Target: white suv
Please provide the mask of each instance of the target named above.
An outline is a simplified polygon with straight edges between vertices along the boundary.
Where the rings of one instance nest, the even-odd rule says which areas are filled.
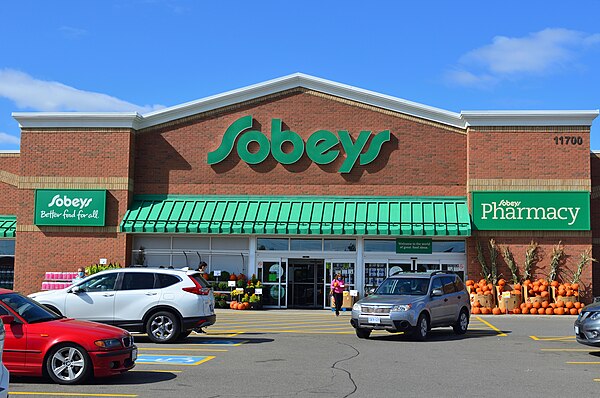
[[[57,313],[68,317],[99,322],[118,326],[133,332],[146,332],[152,341],[159,343],[169,343],[186,337],[195,329],[209,326],[215,323],[214,298],[212,291],[199,272],[174,269],[142,268],[124,268],[103,271],[75,282],[73,286],[65,289],[35,293],[29,296]]]
[[[9,381],[9,372],[2,361],[3,352],[5,337],[6,333],[5,332],[4,325],[2,319],[0,319],[0,398],[4,398],[8,397]]]

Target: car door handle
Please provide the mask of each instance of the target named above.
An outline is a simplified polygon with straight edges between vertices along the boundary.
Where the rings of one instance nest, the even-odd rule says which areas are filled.
[[[152,296],[157,295],[157,293],[155,292],[149,292],[144,294],[147,294],[145,295]]]
[[[102,295],[105,297],[111,297],[115,295],[112,293],[107,293]]]

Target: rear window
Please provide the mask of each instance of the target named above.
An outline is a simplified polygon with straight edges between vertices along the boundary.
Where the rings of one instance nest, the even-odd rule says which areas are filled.
[[[189,277],[195,280],[202,288],[206,288],[210,286],[209,285],[207,281],[202,277],[200,273],[193,273],[195,274],[190,274]]]
[[[156,284],[157,282],[157,288],[164,288],[170,286],[179,282],[180,280],[177,276],[168,274],[163,274],[159,273],[155,275],[157,276]]]

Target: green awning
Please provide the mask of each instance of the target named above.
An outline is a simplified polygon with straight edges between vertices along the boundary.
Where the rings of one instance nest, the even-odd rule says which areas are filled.
[[[266,234],[283,235],[364,235],[387,236],[470,236],[471,224],[465,197],[324,197],[302,196],[291,197],[265,196],[170,196],[138,195],[120,223],[120,231],[130,233]]]
[[[0,215],[0,238],[14,238],[16,230],[16,216],[8,215]]]

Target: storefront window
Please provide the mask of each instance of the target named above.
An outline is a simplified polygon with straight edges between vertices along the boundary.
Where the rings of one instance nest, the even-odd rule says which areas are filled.
[[[365,252],[391,252],[396,253],[396,240],[365,240],[364,244],[364,248]]]
[[[7,239],[5,240],[0,240],[0,255],[4,256],[9,255],[14,255],[15,253],[15,240],[13,239]]]
[[[322,239],[293,239],[293,237],[290,241],[290,247],[292,251],[322,251]]]
[[[210,247],[210,238],[206,237],[173,237],[173,250],[179,249],[190,250],[208,250]]]
[[[356,240],[352,239],[324,239],[324,251],[335,251],[356,252]]]
[[[465,253],[465,241],[432,241],[432,251],[435,253]]]
[[[212,237],[211,248],[213,250],[248,250],[249,246],[249,238],[232,238]]]
[[[285,251],[289,251],[289,240],[286,238],[257,238],[257,250],[266,250]]]

